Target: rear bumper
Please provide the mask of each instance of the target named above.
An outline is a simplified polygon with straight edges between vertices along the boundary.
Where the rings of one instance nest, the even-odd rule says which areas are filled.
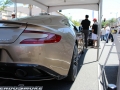
[[[28,64],[12,63],[0,63],[0,78],[5,79],[19,80],[26,81],[40,81],[44,80],[55,79],[60,80],[66,77],[66,76],[61,75],[57,73],[50,69],[43,66],[32,64]]]

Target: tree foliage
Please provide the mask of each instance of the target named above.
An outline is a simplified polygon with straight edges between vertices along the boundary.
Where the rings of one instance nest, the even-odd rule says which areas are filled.
[[[109,20],[104,21],[106,22],[102,21],[102,26],[106,26],[107,24],[111,26],[112,25],[117,21],[115,20],[117,19],[113,18]]]
[[[76,26],[80,26],[80,22],[76,20],[73,20],[71,15],[70,17],[66,16],[66,17],[70,20],[71,20],[74,25]]]
[[[80,22],[76,21],[77,20],[72,20],[72,22],[73,22],[75,26],[80,26]]]
[[[4,11],[6,7],[13,4],[14,3],[10,0],[0,0],[0,11]]]

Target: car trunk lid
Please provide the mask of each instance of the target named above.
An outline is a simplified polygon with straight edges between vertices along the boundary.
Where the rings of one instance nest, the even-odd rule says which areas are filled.
[[[26,29],[27,25],[26,23],[23,23],[11,21],[0,21],[0,44],[7,44],[15,42],[16,39],[17,41],[17,39],[25,29]]]

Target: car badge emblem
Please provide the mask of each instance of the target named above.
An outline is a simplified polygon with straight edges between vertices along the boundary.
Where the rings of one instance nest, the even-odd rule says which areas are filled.
[[[0,42],[5,42],[10,41],[10,39],[0,39]]]

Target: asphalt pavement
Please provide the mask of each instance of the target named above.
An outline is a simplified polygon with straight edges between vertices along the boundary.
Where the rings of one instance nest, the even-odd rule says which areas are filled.
[[[57,80],[42,81],[30,82],[32,81],[27,82],[21,81],[3,80],[0,80],[1,81],[0,86],[17,86],[21,84],[23,84],[25,86],[43,86],[43,90],[98,90],[97,74],[97,63],[94,58],[96,57],[92,56],[95,54],[97,50],[93,49],[87,50],[89,49],[85,49],[83,56],[82,54],[79,60],[79,66],[78,71],[79,69],[78,75],[74,83],[66,81],[67,80],[59,80],[61,81]],[[94,51],[92,55],[91,53],[91,50]]]
[[[74,83],[66,81],[67,80],[56,80],[42,81],[38,81],[34,82],[30,81],[29,82],[21,81],[3,80],[0,80],[0,86],[17,86],[21,84],[23,84],[25,86],[42,86],[43,88],[43,90],[99,90],[98,79],[98,61],[96,61],[97,57],[97,49],[89,48],[87,49],[85,49],[84,54],[83,53],[79,59],[79,62],[78,75]],[[101,65],[103,65],[105,61],[106,56],[107,58],[107,54],[109,51],[110,47],[107,46],[104,51],[101,57],[100,61]],[[118,63],[117,58],[118,60],[117,55],[114,54],[114,58],[112,55],[110,58],[107,64],[108,65],[112,64],[117,65]],[[104,44],[104,42],[101,42],[101,46],[100,53]],[[113,50],[114,52],[115,50],[115,46]],[[110,44],[112,43],[107,43]]]

